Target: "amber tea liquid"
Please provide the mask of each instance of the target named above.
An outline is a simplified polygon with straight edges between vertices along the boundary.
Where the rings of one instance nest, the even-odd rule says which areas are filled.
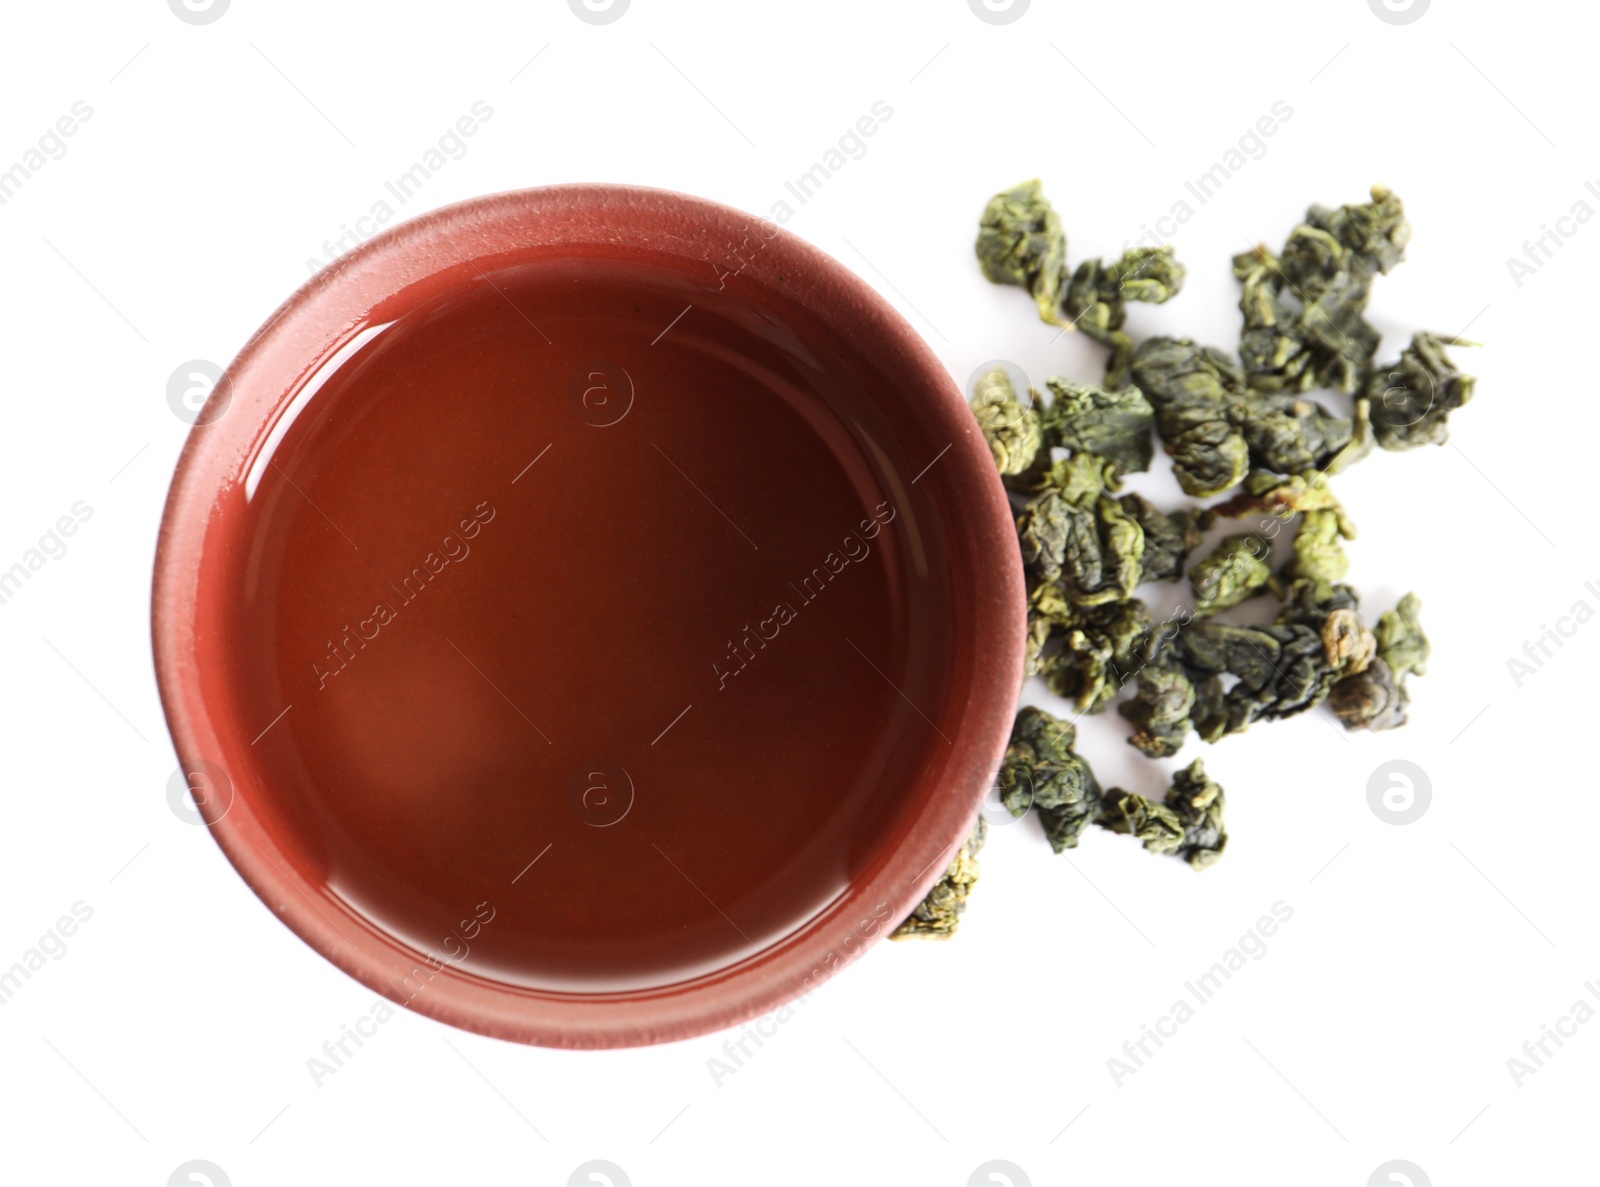
[[[910,812],[950,689],[944,654],[954,628],[941,588],[939,526],[918,518],[910,481],[927,458],[904,458],[871,403],[872,376],[852,372],[836,343],[773,295],[714,287],[668,266],[590,258],[464,276],[453,294],[363,325],[306,384],[263,445],[238,496],[249,498],[249,554],[238,559],[234,691],[242,719],[267,726],[250,752],[282,808],[275,826],[322,840],[316,873],[353,910],[463,970],[551,991],[622,992],[684,981],[732,964],[804,926],[856,877],[876,841]]]

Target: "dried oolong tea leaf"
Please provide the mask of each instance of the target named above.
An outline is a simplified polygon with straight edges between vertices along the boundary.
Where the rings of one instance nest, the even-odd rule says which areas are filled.
[[[1341,679],[1363,671],[1376,659],[1376,638],[1366,626],[1358,611],[1353,608],[1331,610],[1325,617],[1320,631],[1325,653],[1331,666],[1342,674]]]
[[[1315,362],[1301,335],[1296,310],[1280,297],[1284,279],[1278,258],[1263,245],[1234,257],[1232,270],[1242,286],[1239,305],[1243,322],[1239,347],[1242,366],[1253,390],[1267,392],[1307,390],[1315,384]]]
[[[1120,489],[1119,469],[1113,460],[1086,452],[1068,456],[1054,462],[1047,473],[1041,489],[1056,491],[1075,505],[1091,503],[1103,493]]]
[[[1076,735],[1072,725],[1030,706],[1019,712],[997,782],[1002,801],[1016,817],[1036,809],[1047,839],[1057,854],[1075,846],[1090,823],[1137,836],[1151,852],[1171,852],[1200,870],[1216,862],[1226,844],[1223,788],[1206,777],[1199,759],[1175,775],[1161,805],[1115,788],[1103,792],[1087,763],[1072,750]]]
[[[1269,550],[1265,541],[1254,533],[1232,535],[1223,539],[1211,553],[1191,567],[1188,576],[1196,598],[1194,615],[1201,617],[1238,605],[1261,592],[1273,581],[1273,574],[1266,560]]]
[[[1055,462],[1049,442],[1045,437],[1041,426],[1041,442],[1032,464],[1014,474],[1001,473],[1001,480],[1008,492],[1022,496],[1022,500],[1013,500],[1014,507],[1028,496],[1044,490]]]
[[[1201,738],[1209,742],[1246,729],[1257,720],[1291,717],[1323,701],[1336,675],[1328,661],[1319,631],[1303,625],[1240,626],[1214,623],[1197,623],[1179,632],[1174,644],[1180,660],[1195,682],[1196,698],[1190,719]],[[1230,686],[1224,677],[1234,678]]]
[[[1375,443],[1375,435],[1371,425],[1370,402],[1365,396],[1359,396],[1354,400],[1353,414],[1350,420],[1350,438],[1346,445],[1332,454],[1319,468],[1323,475],[1337,475],[1350,465],[1369,454]]]
[[[1181,748],[1191,729],[1190,716],[1196,704],[1196,690],[1189,674],[1172,654],[1170,648],[1164,648],[1139,670],[1134,698],[1119,705],[1118,712],[1136,727],[1127,741],[1142,753],[1151,758],[1170,757]]]
[[[1062,459],[1053,466],[1041,491],[1029,499],[1017,521],[1019,540],[1027,573],[1032,581],[1057,584],[1050,594],[1080,606],[1130,598],[1142,574],[1143,533],[1139,525],[1108,492],[1119,487],[1115,462],[1084,452]]]
[[[1257,392],[1302,392],[1318,385],[1351,394],[1366,385],[1380,335],[1363,317],[1374,275],[1387,272],[1401,260],[1411,233],[1399,198],[1384,187],[1373,186],[1370,202],[1333,208],[1312,206],[1277,256],[1262,246],[1234,257],[1234,274],[1241,283],[1241,358],[1249,386]]]
[[[1330,692],[1329,706],[1346,728],[1352,730],[1369,728],[1375,731],[1398,727],[1406,722],[1402,693],[1392,671],[1381,658],[1374,658],[1362,671],[1345,677],[1336,683]]]
[[[1368,412],[1364,400],[1355,418],[1336,417],[1321,405],[1294,395],[1252,395],[1235,400],[1229,406],[1229,418],[1247,442],[1252,467],[1280,474],[1321,471],[1337,462],[1341,468],[1371,449],[1372,440],[1367,421]]]
[[[1348,729],[1370,728],[1375,731],[1397,727],[1406,723],[1406,706],[1409,700],[1404,678],[1409,674],[1423,675],[1431,647],[1419,620],[1420,600],[1414,593],[1408,593],[1395,609],[1381,614],[1375,634],[1376,656],[1365,668],[1341,679],[1330,693],[1330,706]]]
[[[1150,612],[1143,601],[1137,598],[1086,607],[1067,605],[1068,612],[1059,625],[1060,649],[1042,661],[1039,672],[1052,692],[1072,701],[1079,712],[1092,714],[1103,711],[1120,689],[1124,680],[1139,668],[1139,653],[1147,642],[1150,626]]]
[[[1329,615],[1337,611],[1358,611],[1359,601],[1356,591],[1347,584],[1334,584],[1326,591],[1319,592],[1308,587],[1299,588],[1279,611],[1274,620],[1277,625],[1303,625],[1321,633],[1326,625]]]
[[[1338,680],[1369,662],[1372,651],[1348,586],[1334,586],[1329,601],[1320,604],[1305,590],[1299,602],[1286,605],[1272,625],[1249,626],[1197,621],[1185,625],[1174,635],[1164,665],[1181,673],[1193,688],[1193,702],[1187,718],[1202,738],[1211,743],[1224,736],[1243,731],[1255,722],[1292,716],[1322,703]],[[1179,723],[1163,721],[1160,734],[1150,729],[1157,688],[1146,696],[1141,685],[1140,694],[1122,710],[1139,728],[1129,742],[1147,753],[1171,753],[1176,749],[1151,750],[1153,744],[1181,743],[1183,735]]]
[[[1017,521],[1017,530],[1024,564],[1030,580],[1048,582],[1060,577],[1069,534],[1076,532],[1082,534],[1093,530],[1083,526],[1083,521],[1090,518],[1090,514],[1075,506],[1059,490],[1047,489],[1029,500]]]
[[[1033,463],[1041,448],[1041,425],[1039,412],[1020,400],[1004,368],[994,368],[979,381],[971,402],[972,409],[1001,475],[1014,475],[1025,472]]]
[[[1301,329],[1317,367],[1315,373],[1317,385],[1348,394],[1360,389],[1369,374],[1380,339],[1379,332],[1362,317],[1368,299],[1370,281],[1361,280],[1341,289],[1331,289],[1301,313]]]
[[[1160,645],[1155,657],[1139,671],[1135,697],[1119,706],[1119,712],[1135,726],[1128,742],[1149,757],[1168,757],[1179,751],[1192,727],[1207,743],[1247,729],[1253,722],[1293,716],[1323,702],[1333,686],[1356,662],[1356,651],[1339,649],[1353,624],[1333,620],[1331,610],[1314,616],[1314,622],[1292,621],[1252,627],[1197,620],[1180,628],[1171,640]]]
[[[1205,774],[1202,760],[1196,759],[1187,767],[1177,772],[1165,798],[1166,806],[1177,814],[1185,829],[1184,841],[1176,853],[1198,871],[1208,868],[1219,860],[1226,846],[1227,836],[1224,820],[1225,796],[1223,788]]]
[[[1127,473],[1148,470],[1153,454],[1151,432],[1154,422],[1154,410],[1138,388],[1125,388],[1115,392],[1054,377],[1045,381],[1053,400],[1041,416],[1046,441],[1053,446],[1063,446],[1077,452],[1090,452],[1115,462],[1120,472]]]
[[[1134,348],[1130,337],[1121,330],[1126,320],[1126,301],[1164,302],[1181,290],[1186,270],[1176,261],[1170,244],[1155,248],[1133,248],[1107,268],[1098,258],[1085,260],[1075,270],[1067,286],[1063,307],[1070,325],[1110,350],[1104,382],[1107,389],[1119,390],[1129,385]]]
[[[1186,268],[1176,260],[1171,245],[1130,249],[1105,271],[1108,290],[1113,288],[1121,300],[1155,304],[1164,303],[1180,292],[1186,276]]]
[[[1431,653],[1431,645],[1420,624],[1420,598],[1414,593],[1409,593],[1400,600],[1395,609],[1382,614],[1375,633],[1378,653],[1400,680],[1410,673],[1421,677],[1426,674],[1426,663]]]
[[[1292,598],[1304,588],[1311,587],[1316,601],[1327,600],[1332,585],[1343,580],[1349,564],[1341,542],[1355,538],[1356,528],[1332,492],[1325,474],[1316,471],[1284,477],[1256,470],[1245,479],[1242,492],[1209,510],[1212,517],[1236,517],[1256,513],[1286,521],[1298,513],[1302,518],[1293,541],[1291,558],[1285,563],[1281,576]]]
[[[1168,514],[1162,512],[1141,495],[1132,492],[1118,500],[1125,510],[1139,525],[1145,538],[1142,559],[1142,581],[1177,581],[1182,577],[1189,553],[1201,543],[1203,533],[1200,513],[1185,508]]]
[[[1038,675],[1042,669],[1042,659],[1045,649],[1050,642],[1055,625],[1049,617],[1030,609],[1027,621],[1024,679]]]
[[[976,252],[984,275],[993,283],[1018,285],[1028,289],[1035,299],[1041,319],[1054,324],[1063,324],[1066,319],[1060,312],[1064,287],[1066,240],[1059,217],[1043,194],[1041,182],[1035,178],[991,197],[981,217]]]
[[[1018,285],[1030,291],[1042,321],[1078,330],[1110,349],[1104,386],[1114,391],[1127,386],[1132,355],[1132,341],[1123,331],[1127,302],[1164,303],[1180,290],[1186,273],[1169,246],[1132,248],[1108,266],[1098,258],[1082,261],[1075,270],[1066,264],[1066,239],[1061,223],[1036,178],[994,195],[983,212],[975,248],[984,275],[994,283]]]
[[[1430,444],[1443,444],[1448,438],[1448,415],[1471,400],[1476,380],[1458,371],[1444,351],[1446,346],[1470,346],[1474,344],[1458,338],[1446,338],[1427,333],[1415,334],[1398,362],[1380,369],[1369,379],[1365,393],[1371,409],[1373,432],[1379,446],[1389,451],[1403,451]]]
[[[1309,303],[1343,281],[1349,268],[1351,253],[1333,234],[1307,223],[1302,223],[1292,230],[1280,255],[1275,262],[1277,272],[1300,301]],[[1265,261],[1270,253],[1258,248],[1257,257]]]
[[[1329,233],[1351,252],[1350,268],[1358,275],[1369,277],[1374,273],[1386,274],[1404,258],[1404,250],[1412,234],[1400,198],[1386,187],[1374,184],[1370,190],[1370,202],[1331,208],[1313,204],[1307,212],[1305,225]]]
[[[1327,662],[1339,679],[1362,671],[1376,658],[1377,639],[1360,614],[1358,593],[1351,587],[1340,582],[1322,586],[1302,584],[1274,619],[1277,625],[1301,625],[1316,631],[1321,638]]]
[[[1116,787],[1108,791],[1099,824],[1113,831],[1136,836],[1150,853],[1172,853],[1199,871],[1208,868],[1219,860],[1228,843],[1224,820],[1225,797],[1223,788],[1205,775],[1203,761],[1198,759],[1176,773],[1161,805]]]
[[[1075,727],[1035,707],[1026,707],[1019,712],[996,780],[1001,801],[1016,818],[1025,815],[1030,808],[1035,808],[1054,852],[1077,846],[1079,836],[1098,813],[1102,790],[1087,762],[1074,752]]]
[[[1209,509],[1210,517],[1238,518],[1253,514],[1270,515],[1286,521],[1298,513],[1340,507],[1324,474],[1312,472],[1285,476],[1263,470],[1254,470],[1244,481],[1239,493]]]
[[[1472,398],[1475,380],[1457,371],[1445,348],[1467,342],[1421,332],[1387,369],[1373,366],[1379,335],[1365,317],[1374,279],[1400,263],[1411,232],[1398,196],[1376,185],[1369,201],[1332,208],[1313,205],[1276,253],[1262,245],[1233,257],[1242,317],[1239,356],[1183,338],[1154,337],[1135,344],[1124,329],[1128,301],[1165,302],[1181,289],[1185,273],[1168,248],[1135,249],[1108,265],[1095,258],[1067,265],[1065,234],[1036,181],[996,195],[983,215],[977,253],[989,279],[1030,289],[1044,321],[1081,330],[1110,349],[1101,387],[1053,377],[1030,425],[1015,410],[1027,403],[1006,388],[973,403],[1013,503],[1028,580],[1026,670],[1084,714],[1102,711],[1131,679],[1134,693],[1117,707],[1133,728],[1128,742],[1150,757],[1172,757],[1193,731],[1210,743],[1260,721],[1292,716],[1326,701],[1348,729],[1384,729],[1405,723],[1408,675],[1423,673],[1430,649],[1410,593],[1369,630],[1347,576],[1354,526],[1327,480],[1377,447],[1398,451],[1447,440],[1447,416]],[[1161,803],[1115,788],[1104,792],[1074,747],[1073,728],[1033,707],[1019,713],[1001,776],[1003,800],[1015,815],[1036,808],[1054,849],[1072,848],[1089,823],[1137,836],[1151,851],[1175,853],[1200,869],[1216,861],[1226,845],[1222,791],[1196,762],[1178,773]],[[1234,492],[1214,507],[1163,511],[1138,493],[1115,498],[1121,475],[1149,468],[1152,423],[1184,492],[1199,499]],[[1134,589],[1141,581],[1178,581],[1187,571],[1196,599],[1157,627]],[[1219,623],[1213,614],[1239,605],[1266,589],[1283,601],[1270,623]],[[1191,566],[1203,535],[1220,519],[1259,515],[1256,532],[1229,536]],[[1348,416],[1305,394],[1319,387],[1352,396]],[[1269,544],[1293,520],[1286,558],[1274,573]]]
[[[972,888],[979,879],[979,864],[976,858],[986,839],[987,821],[980,815],[975,827],[939,880],[915,909],[891,934],[891,939],[899,940],[913,938],[949,939],[955,934]]]
[[[1154,408],[1157,429],[1173,462],[1174,473],[1186,494],[1197,497],[1209,497],[1230,489],[1241,481],[1248,470],[1248,445],[1229,417],[1228,406],[1244,387],[1238,367],[1226,353],[1188,340],[1157,337],[1142,341],[1133,353],[1132,378]]]
[[[1284,576],[1292,590],[1308,586],[1323,598],[1330,585],[1341,581],[1347,575],[1349,561],[1341,542],[1354,537],[1354,528],[1339,508],[1311,510],[1304,514],[1293,542],[1293,555],[1284,568]]]
[[[1112,831],[1131,835],[1141,841],[1145,849],[1153,853],[1174,853],[1182,846],[1185,830],[1175,810],[1119,788],[1112,788],[1107,794],[1106,806],[1098,823]]]
[[[1117,501],[1102,494],[1095,502],[1095,534],[1069,541],[1059,582],[1071,601],[1086,606],[1130,598],[1141,579],[1143,541],[1142,530]]]

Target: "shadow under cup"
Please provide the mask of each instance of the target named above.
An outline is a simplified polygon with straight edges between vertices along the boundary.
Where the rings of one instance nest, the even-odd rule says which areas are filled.
[[[297,294],[229,369],[229,412],[194,431],[174,484],[157,565],[156,638],[164,699],[184,763],[212,763],[232,790],[200,805],[225,851],[264,899],[319,950],[381,993],[457,1025],[531,1042],[599,1047],[680,1037],[750,1017],[808,990],[898,923],[937,877],[965,831],[1004,742],[1021,669],[1022,583],[1002,490],[961,398],[922,342],[855,277],[788,234],[707,202],[625,187],[564,187],[480,200],[424,217],[364,246]]]

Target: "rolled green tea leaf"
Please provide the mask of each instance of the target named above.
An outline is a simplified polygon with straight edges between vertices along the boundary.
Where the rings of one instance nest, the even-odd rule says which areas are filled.
[[[1419,621],[1420,600],[1415,593],[1408,593],[1394,609],[1381,615],[1375,633],[1376,656],[1367,667],[1343,678],[1333,688],[1330,695],[1331,708],[1348,729],[1388,730],[1406,724],[1409,695],[1405,685],[1407,675],[1423,675],[1431,647]]]
[[[1102,790],[1087,762],[1074,752],[1075,728],[1035,707],[1026,707],[1018,713],[997,780],[1001,801],[1014,816],[1020,817],[1032,809],[1037,810],[1048,840],[1056,852],[1076,846],[1079,836],[1098,812]]]
[[[972,409],[1001,475],[1014,475],[1026,471],[1040,452],[1042,438],[1039,414],[1032,406],[1021,402],[1004,368],[995,368],[980,380],[971,402]]]
[[[1342,541],[1356,538],[1356,528],[1331,490],[1325,474],[1313,471],[1285,477],[1254,470],[1247,478],[1240,493],[1209,510],[1212,517],[1237,517],[1256,513],[1285,521],[1301,514],[1290,557],[1282,569],[1282,579],[1292,596],[1298,596],[1303,587],[1312,587],[1314,601],[1326,601],[1331,595],[1331,587],[1343,579],[1349,567]]]
[[[1152,853],[1173,854],[1201,871],[1218,861],[1227,843],[1224,816],[1225,798],[1223,788],[1205,775],[1203,762],[1198,759],[1176,773],[1161,804],[1115,787],[1107,792],[1098,823],[1114,832],[1134,835]]]
[[[1207,497],[1224,492],[1241,482],[1248,469],[1248,445],[1229,417],[1228,406],[1244,387],[1236,363],[1223,352],[1188,340],[1157,337],[1142,341],[1134,351],[1131,376],[1155,410],[1156,424],[1180,485],[1190,496]]]
[[[1032,294],[1041,320],[1080,331],[1110,349],[1104,387],[1117,391],[1128,385],[1133,348],[1130,337],[1122,331],[1128,302],[1164,303],[1180,290],[1186,274],[1169,245],[1131,249],[1107,267],[1098,258],[1085,260],[1069,271],[1066,261],[1066,238],[1059,219],[1036,178],[994,195],[984,209],[975,248],[983,273],[991,282],[1022,286]]]
[[[1123,330],[1127,301],[1164,302],[1180,290],[1186,271],[1176,260],[1169,244],[1156,248],[1132,249],[1107,268],[1098,258],[1083,261],[1072,274],[1064,298],[1064,309],[1069,325],[1110,349],[1103,386],[1118,391],[1130,383],[1134,344]]]
[[[1371,410],[1373,432],[1379,445],[1386,450],[1403,451],[1429,444],[1443,444],[1448,438],[1448,416],[1471,400],[1476,380],[1458,371],[1444,350],[1447,345],[1473,346],[1473,342],[1418,332],[1397,362],[1375,372],[1367,383],[1366,394]]]
[[[1145,849],[1153,853],[1175,853],[1182,845],[1186,829],[1175,811],[1165,806],[1119,788],[1112,788],[1108,794],[1106,807],[1098,823],[1112,831],[1131,835],[1141,841]]]
[[[1052,637],[1055,625],[1050,617],[1030,609],[1027,624],[1024,679],[1040,674],[1043,654]]]
[[[1135,726],[1128,742],[1149,758],[1168,757],[1178,752],[1191,731],[1190,716],[1196,705],[1196,690],[1188,672],[1167,646],[1139,670],[1134,697],[1118,706],[1118,712]]]
[[[1426,663],[1431,653],[1431,645],[1420,623],[1420,598],[1413,592],[1405,595],[1394,609],[1381,615],[1376,632],[1378,653],[1400,679],[1411,673],[1419,676],[1426,675]]]
[[[1190,568],[1189,579],[1195,594],[1195,616],[1201,617],[1238,605],[1264,590],[1273,577],[1267,559],[1269,548],[1265,541],[1251,532],[1225,537],[1211,553]]]
[[[1183,625],[1168,639],[1158,641],[1150,663],[1140,672],[1135,697],[1118,708],[1136,727],[1128,742],[1152,757],[1172,755],[1181,746],[1191,725],[1208,743],[1245,730],[1254,722],[1293,716],[1325,701],[1336,682],[1370,664],[1376,647],[1358,612],[1353,590],[1336,584],[1320,602],[1309,588],[1281,610],[1274,624],[1237,625],[1197,619]]]
[[[1089,453],[1079,453],[1055,463],[1038,494],[1029,499],[1016,523],[1026,571],[1034,583],[1055,583],[1058,588],[1050,593],[1080,606],[1129,599],[1142,577],[1143,532],[1139,525],[1107,491],[1118,489],[1116,463]]]
[[[1404,249],[1412,235],[1400,198],[1386,187],[1374,184],[1370,190],[1370,201],[1333,208],[1313,204],[1307,211],[1306,224],[1329,234],[1350,251],[1350,269],[1357,274],[1369,276],[1374,273],[1387,273],[1404,258]],[[1290,271],[1297,281],[1305,279],[1303,273]]]
[[[1187,767],[1177,772],[1165,798],[1166,806],[1174,811],[1184,826],[1184,840],[1175,853],[1197,870],[1208,868],[1220,858],[1228,840],[1224,822],[1225,796],[1223,788],[1205,774],[1202,760],[1197,758]]]
[[[949,939],[955,934],[972,889],[978,881],[980,871],[977,856],[986,839],[987,821],[980,815],[974,828],[938,881],[912,913],[891,934],[890,938],[896,940],[911,938]]]
[[[1293,589],[1308,584],[1322,596],[1332,584],[1342,581],[1347,574],[1349,563],[1342,541],[1353,536],[1353,529],[1340,510],[1331,508],[1305,512],[1294,539],[1292,557],[1285,565],[1284,575]]]
[[[1261,245],[1233,257],[1242,322],[1238,356],[1185,338],[1153,337],[1135,344],[1125,328],[1128,301],[1164,302],[1180,291],[1186,274],[1168,247],[1134,249],[1108,264],[1094,257],[1068,267],[1065,234],[1038,181],[996,194],[984,211],[976,250],[986,277],[1028,289],[1044,321],[1082,331],[1109,349],[1105,378],[1099,386],[1052,377],[1048,402],[1017,395],[1002,371],[986,377],[972,405],[1013,504],[1027,579],[1026,671],[1083,714],[1101,712],[1132,684],[1117,710],[1133,725],[1129,743],[1150,757],[1174,756],[1193,732],[1208,742],[1327,703],[1348,729],[1385,729],[1405,723],[1409,675],[1422,675],[1430,652],[1412,593],[1369,629],[1346,577],[1355,527],[1327,481],[1373,449],[1404,450],[1447,440],[1447,416],[1470,400],[1476,382],[1456,369],[1445,348],[1471,343],[1420,332],[1386,369],[1373,366],[1380,335],[1365,317],[1374,279],[1400,263],[1411,232],[1398,196],[1378,185],[1367,202],[1309,209],[1277,253]],[[1054,850],[1074,847],[1089,823],[1137,836],[1150,851],[1173,853],[1204,869],[1226,848],[1222,792],[1197,761],[1176,774],[1162,802],[1099,784],[1075,747],[1073,726],[1030,706],[1019,712],[1000,775],[1001,799],[1014,815],[1035,811]],[[1114,497],[1123,475],[1147,469],[1153,458],[1152,426],[1185,493],[1201,499],[1233,492],[1213,507],[1164,512],[1139,493]],[[1196,598],[1157,627],[1135,589],[1143,581],[1176,581],[1187,573]],[[1241,605],[1266,589],[1281,602],[1270,623],[1220,623],[1214,615]],[[1255,532],[1230,535],[1192,565],[1189,558],[1216,520],[1260,515]],[[1320,387],[1351,396],[1349,415],[1305,394]],[[1293,520],[1283,564],[1273,571],[1269,544]]]
[[[1060,219],[1042,192],[1042,183],[1035,178],[993,196],[982,214],[975,250],[985,276],[994,283],[1023,286],[1033,295],[1041,319],[1060,325],[1067,321],[1061,310],[1064,282],[1066,242]]]
[[[1404,724],[1406,719],[1403,696],[1393,672],[1381,658],[1375,658],[1362,671],[1343,678],[1335,684],[1330,692],[1329,706],[1347,729],[1389,729]]]
[[[1200,544],[1202,537],[1201,514],[1188,508],[1164,514],[1140,494],[1131,493],[1119,499],[1120,506],[1139,524],[1144,536],[1141,581],[1178,581],[1183,575],[1189,553]]]
[[[1295,395],[1269,395],[1249,394],[1229,402],[1228,415],[1247,443],[1252,467],[1280,474],[1320,471],[1337,459],[1346,465],[1358,451],[1370,448],[1370,438],[1364,444],[1356,441],[1357,431],[1366,431],[1365,410],[1361,421],[1331,414],[1325,407]]]
[[[1154,422],[1154,409],[1138,388],[1126,388],[1114,392],[1053,377],[1045,382],[1053,400],[1041,416],[1046,439],[1052,446],[1063,446],[1077,452],[1090,452],[1115,462],[1121,473],[1144,471],[1149,468],[1153,453],[1151,433]]]
[[[1385,187],[1373,186],[1370,202],[1331,208],[1313,205],[1277,255],[1262,246],[1234,257],[1234,274],[1241,283],[1241,358],[1249,387],[1256,392],[1303,392],[1319,385],[1352,394],[1367,384],[1380,335],[1364,318],[1374,275],[1387,272],[1401,260],[1411,232],[1400,199]]]
[[[1041,662],[1040,671],[1051,691],[1072,701],[1080,713],[1101,713],[1121,688],[1123,681],[1137,671],[1150,628],[1149,609],[1142,600],[1136,598],[1086,607],[1066,604],[1066,614],[1058,626],[1059,650]]]

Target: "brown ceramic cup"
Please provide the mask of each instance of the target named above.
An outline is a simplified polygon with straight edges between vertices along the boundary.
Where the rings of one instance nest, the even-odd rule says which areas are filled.
[[[920,902],[971,828],[1008,737],[1024,664],[1025,597],[1012,520],[991,456],[958,389],[934,353],[884,300],[844,266],[790,233],[718,204],[666,191],[611,185],[573,185],[499,194],[448,207],[387,230],[315,276],[274,313],[226,370],[182,452],[167,502],[155,563],[153,633],[156,670],[170,731],[202,816],[224,853],[264,903],[310,946],[375,992],[449,1024],[496,1037],[549,1046],[599,1048],[675,1041],[749,1020],[808,993],[883,937]],[[795,929],[725,964],[676,982],[610,992],[542,987],[433,957],[335,891],[311,817],[284,809],[285,790],[254,748],[264,722],[241,713],[235,687],[240,666],[233,598],[251,547],[243,488],[274,430],[315,374],[377,316],[393,319],[497,273],[599,257],[648,259],[716,301],[748,299],[781,333],[784,314],[828,333],[843,366],[868,379],[871,420],[892,435],[900,456],[933,468],[884,476],[903,513],[937,536],[938,565],[919,579],[936,582],[954,612],[931,657],[949,677],[942,705],[915,706],[927,724],[915,776],[877,834],[852,838],[854,878],[830,902]]]

